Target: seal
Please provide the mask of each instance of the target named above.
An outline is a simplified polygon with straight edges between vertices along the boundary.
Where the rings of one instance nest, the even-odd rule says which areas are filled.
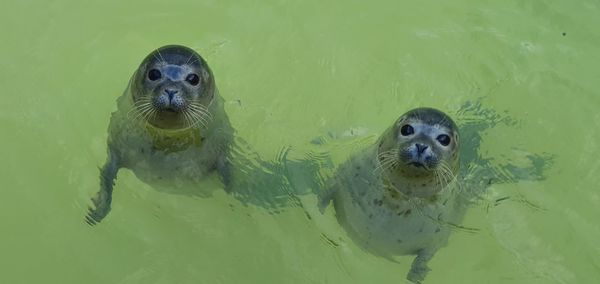
[[[460,201],[456,179],[459,167],[459,133],[457,127],[450,117],[438,110],[431,108],[418,108],[408,111],[380,136],[377,143],[354,155],[337,169],[334,175],[327,183],[327,190],[320,197],[320,208],[322,212],[332,200],[337,219],[355,242],[367,250],[392,260],[398,255],[416,255],[406,279],[419,284],[429,270],[427,263],[437,250],[445,245],[451,228],[462,219],[464,205]]]
[[[223,106],[224,103],[217,90],[213,73],[204,59],[192,49],[177,45],[170,45],[159,48],[148,55],[133,74],[124,93],[117,101],[117,111],[112,113],[108,130],[107,159],[100,172],[100,189],[92,199],[94,208],[90,208],[86,220],[90,225],[99,222],[110,212],[114,182],[121,167],[132,170],[137,177],[148,183],[180,181],[198,182],[217,169],[225,183],[229,177],[227,157],[233,138],[233,131]]]

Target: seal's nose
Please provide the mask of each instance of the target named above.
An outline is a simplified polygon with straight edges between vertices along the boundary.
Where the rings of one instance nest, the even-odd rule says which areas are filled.
[[[180,91],[173,89],[165,89],[164,91],[167,96],[168,96],[170,102],[171,101],[172,101],[175,94],[176,94]]]
[[[423,144],[417,143],[415,145],[417,149],[418,154],[423,154],[424,152],[429,146]]]

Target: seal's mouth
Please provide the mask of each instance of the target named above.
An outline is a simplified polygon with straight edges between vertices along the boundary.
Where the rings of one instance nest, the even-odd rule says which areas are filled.
[[[407,165],[419,170],[426,171],[432,171],[435,167],[434,165],[430,165],[430,164],[419,161],[412,161],[408,163],[407,164]]]
[[[165,129],[181,129],[186,127],[185,115],[182,111],[176,108],[170,107],[164,107],[162,108],[155,108],[156,112],[155,115],[150,116],[146,119],[149,123],[158,128]]]
[[[410,165],[414,167],[426,169],[428,169],[428,167],[424,164],[420,162],[409,162],[408,165]]]
[[[161,111],[165,111],[164,112],[175,114],[180,112],[179,111],[173,108],[169,107],[170,108],[166,108]]]

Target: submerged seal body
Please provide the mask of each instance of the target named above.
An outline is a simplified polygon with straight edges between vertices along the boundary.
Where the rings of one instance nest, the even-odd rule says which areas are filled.
[[[423,280],[428,270],[427,263],[438,249],[445,245],[452,226],[460,221],[463,212],[455,180],[459,165],[458,149],[459,139],[457,127],[449,117],[440,111],[429,108],[417,108],[403,115],[381,136],[376,144],[353,156],[339,168],[329,183],[327,192],[321,199],[321,209],[324,209],[332,200],[338,220],[354,241],[369,251],[390,259],[400,255],[417,255],[407,276],[409,280],[418,283]]]
[[[138,178],[148,183],[161,182],[196,182],[201,180],[213,171],[218,170],[226,180],[228,170],[227,157],[232,141],[232,129],[223,107],[223,100],[218,94],[212,72],[204,59],[193,50],[183,46],[172,45],[162,47],[149,54],[143,61],[133,75],[125,92],[117,101],[117,111],[112,114],[108,132],[108,158],[101,172],[101,188],[92,200],[96,208],[91,208],[87,217],[88,223],[93,224],[103,219],[109,212],[114,181],[120,168],[127,168],[132,170]]]

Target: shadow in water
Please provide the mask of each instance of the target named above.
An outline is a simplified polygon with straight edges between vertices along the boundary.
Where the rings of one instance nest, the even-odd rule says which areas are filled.
[[[307,143],[307,150],[303,153],[295,153],[292,148],[282,148],[273,161],[265,161],[239,138],[230,158],[234,168],[232,181],[226,189],[242,203],[263,207],[273,213],[277,213],[289,207],[302,207],[299,196],[309,194],[320,194],[324,187],[325,182],[334,172],[336,164],[333,155],[342,152],[347,156],[354,150],[375,142],[376,136],[370,136],[364,131],[344,131],[342,136],[331,133]],[[513,147],[514,156],[509,157],[506,161],[484,155],[480,150],[485,133],[498,126],[518,127],[519,121],[512,118],[506,113],[500,113],[492,109],[484,107],[481,99],[463,104],[454,114],[450,114],[459,126],[461,138],[461,168],[459,178],[465,202],[476,202],[484,198],[488,187],[493,184],[515,183],[521,181],[536,181],[545,179],[545,172],[553,165],[554,155],[546,153],[535,153]],[[503,197],[493,202],[500,202],[512,197]]]
[[[478,201],[485,197],[486,189],[493,184],[501,184],[516,183],[522,181],[537,181],[544,180],[546,171],[553,165],[555,155],[548,153],[533,153],[526,149],[520,149],[515,146],[509,147],[512,153],[503,157],[490,157],[481,153],[482,137],[486,132],[502,124],[509,127],[515,128],[519,126],[520,122],[512,118],[506,113],[500,114],[494,110],[483,107],[480,99],[474,102],[467,102],[457,111],[456,116],[457,123],[461,132],[461,162],[460,181],[462,185],[462,189],[469,201]],[[503,197],[494,202],[500,202],[512,197]]]
[[[300,196],[310,194],[320,195],[325,188],[324,184],[333,174],[337,165],[343,162],[350,154],[375,142],[379,134],[369,133],[364,129],[353,129],[338,133],[332,132],[306,143],[305,148],[301,150],[285,147],[280,149],[274,160],[263,160],[242,138],[236,138],[228,159],[231,166],[230,178],[225,190],[237,199],[243,204],[261,207],[272,213],[278,213],[287,208],[303,207]],[[532,153],[525,149],[512,148],[511,156],[502,159],[486,156],[480,151],[486,132],[500,125],[511,127],[519,127],[519,122],[508,115],[483,106],[481,99],[461,105],[457,112],[450,114],[458,125],[461,137],[461,150],[460,154],[461,168],[459,178],[465,202],[476,202],[485,198],[486,190],[492,184],[516,183],[520,181],[537,181],[545,179],[545,173],[554,162],[554,155],[546,153]],[[219,190],[218,182],[212,184],[202,183],[203,189],[183,183],[180,186],[175,178],[152,184],[157,190],[170,193],[202,197],[210,197],[215,190]],[[491,201],[496,204],[513,197],[526,202],[522,196],[511,197],[507,196]],[[335,161],[334,157],[342,157]]]

